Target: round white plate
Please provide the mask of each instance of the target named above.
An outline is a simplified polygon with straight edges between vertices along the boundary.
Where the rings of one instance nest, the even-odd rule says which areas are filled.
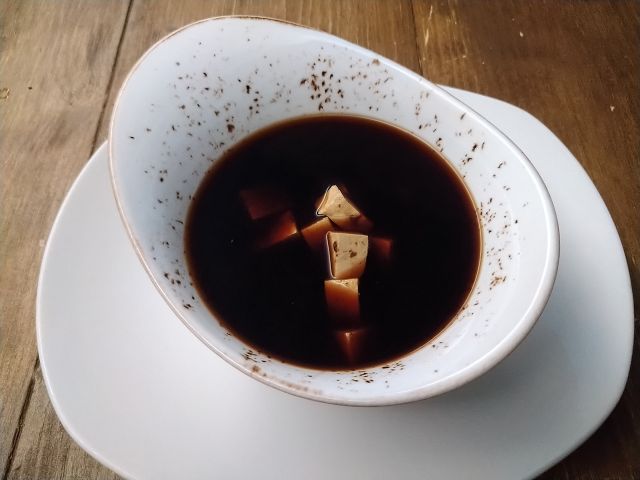
[[[584,441],[611,412],[623,390],[629,370],[633,336],[632,294],[624,255],[615,227],[595,187],[570,152],[546,127],[526,112],[508,104],[468,92],[449,90],[498,126],[524,150],[547,183],[557,211],[561,234],[561,259],[554,292],[544,314],[522,345],[500,365],[469,385],[439,397],[407,405],[373,408],[326,405],[291,396],[248,378],[211,352],[181,324],[155,289],[135,255],[117,213],[110,186],[105,145],[96,152],[71,189],[57,217],[45,251],[37,298],[37,335],[42,370],[52,403],[64,427],[79,445],[104,464],[125,477],[143,479],[249,478],[274,479],[474,478],[511,479],[532,477],[555,463]]]

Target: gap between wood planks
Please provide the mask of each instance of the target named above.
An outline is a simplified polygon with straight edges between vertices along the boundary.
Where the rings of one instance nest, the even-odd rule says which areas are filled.
[[[13,463],[15,451],[17,447],[21,434],[29,404],[33,393],[35,381],[35,373],[39,364],[39,358],[37,355],[36,357],[32,371],[30,381],[23,402],[18,420],[18,422],[13,435],[9,454],[2,477],[3,480],[7,478],[11,469]]]
[[[110,75],[106,88],[100,114],[91,145],[91,149],[88,155],[92,155],[96,148],[96,144],[98,140],[99,131],[104,119],[106,108],[109,100],[109,96],[114,79],[117,64],[120,57],[120,54],[124,38],[127,28],[134,0],[129,0],[129,2],[125,16],[122,29],[116,50]]]
[[[414,2],[416,0],[412,0],[409,2],[410,6],[410,14],[412,19],[413,35],[414,40],[415,44],[415,51],[417,59],[419,71],[417,73],[421,76],[425,77],[425,73],[422,62],[422,57],[419,43],[417,34],[418,30],[417,20],[415,15]],[[431,5],[431,13],[433,10],[433,5]]]

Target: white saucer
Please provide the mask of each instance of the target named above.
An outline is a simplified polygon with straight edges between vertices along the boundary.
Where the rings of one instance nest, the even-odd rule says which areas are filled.
[[[160,297],[136,257],[118,217],[108,177],[107,152],[104,145],[95,153],[69,192],[54,225],[43,260],[37,299],[37,330],[41,367],[53,405],[69,435],[95,458],[124,477],[144,479],[175,478],[349,479],[362,478],[472,478],[509,479],[533,477],[562,458],[588,437],[610,413],[622,393],[629,370],[633,336],[632,294],[625,258],[615,227],[596,189],[573,156],[551,132],[527,112],[493,99],[454,89],[450,91],[494,122],[524,150],[547,183],[556,207],[561,229],[561,260],[555,288],[544,315],[522,345],[494,370],[459,390],[425,401],[401,406],[373,408],[343,407],[321,404],[288,395],[252,380],[217,357],[183,326]]]

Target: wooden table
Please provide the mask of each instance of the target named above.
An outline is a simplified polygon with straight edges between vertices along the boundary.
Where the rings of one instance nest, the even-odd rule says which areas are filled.
[[[0,470],[6,478],[44,479],[65,478],[117,478],[74,444],[61,426],[49,402],[38,363],[34,327],[35,290],[43,247],[55,214],[69,186],[96,147],[106,138],[106,127],[114,97],[130,66],[153,42],[178,27],[204,17],[233,14],[249,14],[276,17],[322,29],[379,52],[434,81],[496,97],[526,109],[552,129],[582,163],[603,196],[622,238],[632,279],[637,317],[640,285],[640,1],[546,1],[506,0],[394,1],[372,0],[343,1],[295,0],[246,1],[98,0],[0,0]],[[636,333],[634,362],[624,396],[608,420],[583,446],[540,478],[549,479],[640,479],[640,347]]]

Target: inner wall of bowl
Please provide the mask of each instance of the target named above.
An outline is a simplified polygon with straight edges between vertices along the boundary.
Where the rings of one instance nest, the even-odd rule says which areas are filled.
[[[494,134],[475,114],[465,109],[429,83],[375,54],[323,33],[273,21],[236,18],[206,20],[181,31],[150,51],[129,77],[116,105],[110,141],[115,183],[121,208],[147,267],[176,311],[197,335],[238,367],[290,390],[311,396],[367,398],[390,391],[409,390],[438,382],[482,358],[505,338],[522,316],[535,289],[514,290],[515,282],[539,282],[546,252],[544,245],[531,249],[526,243],[540,244],[544,213],[528,166],[513,160],[513,148]],[[324,113],[358,114],[390,122],[411,131],[441,151],[464,178],[476,202],[483,232],[483,256],[478,280],[465,308],[439,337],[420,350],[394,363],[358,372],[316,372],[283,364],[243,345],[212,318],[190,282],[184,258],[183,229],[189,203],[203,175],[226,150],[247,135],[275,121],[303,115]]]

